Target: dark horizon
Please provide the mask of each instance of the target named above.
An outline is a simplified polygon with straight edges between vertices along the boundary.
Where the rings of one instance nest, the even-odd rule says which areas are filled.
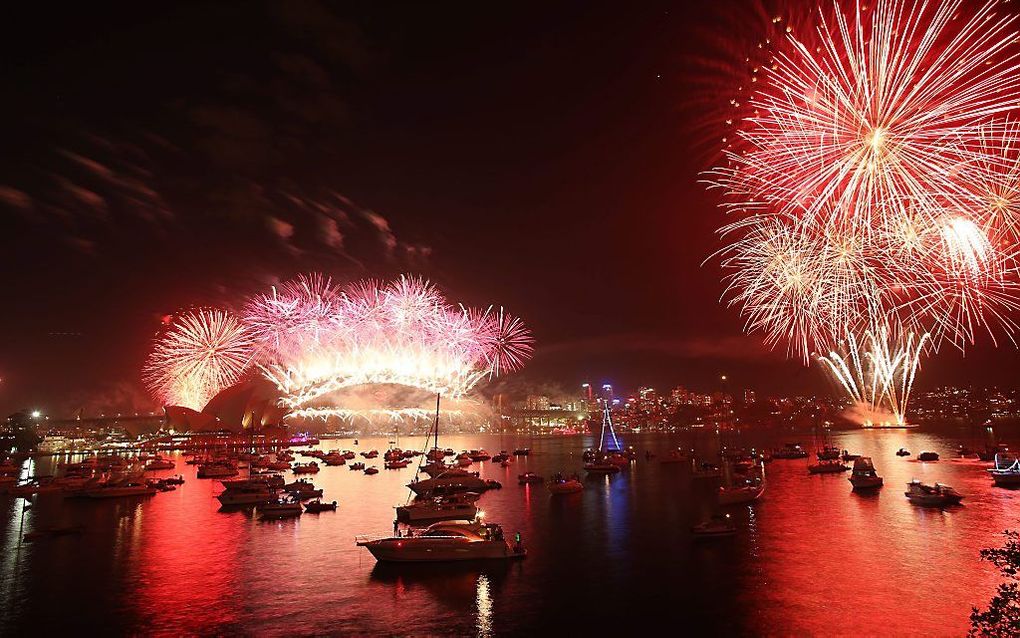
[[[764,348],[758,335],[743,336],[741,318],[718,301],[723,288],[712,254],[723,215],[697,180],[711,158],[704,123],[716,115],[697,69],[716,19],[699,4],[650,3],[624,13],[609,4],[570,3],[483,12],[462,5],[389,7],[357,3],[344,8],[302,2],[250,4],[243,13],[223,6],[64,8],[57,14],[30,11],[9,20],[3,44],[9,97],[0,107],[7,146],[0,181],[0,206],[8,223],[2,241],[10,275],[0,340],[0,410],[144,406],[140,369],[161,316],[195,304],[237,305],[244,296],[301,272],[319,270],[341,280],[415,273],[433,280],[453,299],[475,305],[502,304],[533,328],[539,346],[532,363],[506,383],[517,388],[609,381],[627,388],[683,384],[710,390],[724,373],[731,387],[781,393],[830,391],[821,371]],[[1018,361],[1009,341],[996,350],[985,335],[965,358],[948,347],[924,361],[915,387],[1002,384]]]

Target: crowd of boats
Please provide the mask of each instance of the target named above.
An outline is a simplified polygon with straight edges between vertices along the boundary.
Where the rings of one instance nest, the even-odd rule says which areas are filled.
[[[381,453],[377,450],[274,449],[248,452],[208,450],[184,454],[182,463],[197,466],[196,478],[218,480],[223,489],[215,497],[223,509],[251,508],[260,519],[277,519],[338,510],[338,501],[326,499],[310,478],[326,467],[343,467],[369,475],[380,472],[372,463],[381,456],[384,469],[401,469],[417,462],[414,479],[407,483],[408,498],[394,507],[393,534],[356,537],[356,543],[381,561],[418,562],[523,558],[527,553],[519,533],[508,539],[499,523],[485,521],[478,505],[486,492],[503,486],[469,469],[473,463],[487,461],[508,468],[519,458],[531,455],[529,447],[489,454],[484,448],[460,451],[439,447],[436,431],[433,447],[418,451],[393,446]],[[693,536],[707,538],[734,535],[738,529],[728,507],[753,503],[766,491],[766,466],[774,461],[808,459],[808,475],[847,473],[853,491],[881,490],[884,482],[871,458],[826,444],[811,453],[797,442],[769,450],[724,448],[713,461],[698,456],[694,450],[672,449],[659,458],[651,451],[644,452],[644,460],[689,465],[691,481],[718,480],[714,514],[690,528]],[[59,494],[69,498],[99,499],[141,497],[174,490],[185,481],[182,475],[152,477],[149,472],[176,470],[177,461],[144,451],[133,456],[110,454],[89,455],[79,461],[59,463],[57,476],[35,476],[20,480],[22,462],[10,459],[0,462],[0,491],[25,498],[38,494]],[[548,480],[530,470],[516,474],[519,486],[544,486],[553,497],[583,492],[581,472],[596,477],[616,475],[629,470],[639,459],[634,448],[584,451],[580,471],[554,473]],[[995,465],[987,470],[995,486],[1020,487],[1020,460],[1003,445],[979,453],[960,446],[958,455],[985,458],[988,452]],[[937,482],[932,485],[911,479],[903,493],[912,505],[943,507],[960,504],[965,497],[950,486]],[[916,456],[919,461],[932,464],[941,458],[937,452],[925,451]],[[912,453],[902,448],[895,454],[903,459]],[[283,475],[288,472],[294,476],[289,482]]]

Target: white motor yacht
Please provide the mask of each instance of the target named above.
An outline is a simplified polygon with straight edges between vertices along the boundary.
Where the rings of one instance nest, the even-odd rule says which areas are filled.
[[[434,524],[419,532],[413,532],[407,536],[398,536],[370,539],[362,537],[357,539],[357,545],[366,548],[379,562],[442,562],[472,560],[510,559],[523,558],[527,552],[518,541],[512,545],[505,540],[502,528],[496,524],[486,524],[479,521],[448,521]]]
[[[223,506],[257,505],[268,503],[276,499],[276,490],[270,487],[266,481],[257,479],[243,479],[239,480],[222,482],[225,490],[216,497]]]
[[[143,482],[125,481],[126,482],[109,483],[103,484],[96,487],[88,488],[83,490],[83,495],[93,499],[125,497],[148,496],[154,495],[158,490]]]
[[[433,498],[417,499],[405,505],[396,507],[397,520],[406,524],[423,523],[429,523],[447,520],[473,520],[477,514],[476,502],[480,498],[480,494],[472,492],[467,492]]]
[[[999,453],[994,456],[995,467],[987,470],[992,477],[995,485],[1002,487],[1016,487],[1020,486],[1020,459],[1008,454]]]
[[[933,486],[926,485],[917,480],[913,480],[908,485],[908,490],[903,494],[914,504],[924,506],[939,507],[949,505],[959,504],[964,497],[951,487],[937,483]]]
[[[481,492],[489,488],[486,481],[473,474],[457,474],[451,475],[443,474],[437,477],[413,482],[407,485],[416,495],[421,496],[444,494],[449,494],[457,492]]]
[[[883,486],[883,479],[877,473],[870,457],[859,457],[854,462],[851,476],[849,480],[855,490],[875,489]]]

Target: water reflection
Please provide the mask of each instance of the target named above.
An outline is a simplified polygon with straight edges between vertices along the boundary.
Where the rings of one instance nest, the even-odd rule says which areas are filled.
[[[552,496],[543,485],[517,486],[516,475],[529,470],[547,477],[556,471],[581,472],[582,438],[553,438],[504,442],[503,447],[530,445],[535,452],[506,469],[486,462],[473,468],[505,487],[485,494],[481,502],[488,520],[502,523],[509,537],[519,530],[530,553],[526,560],[511,564],[380,565],[353,542],[354,535],[391,530],[394,504],[404,501],[413,468],[368,476],[342,468],[324,468],[313,480],[341,505],[337,512],[263,523],[249,509],[219,511],[219,483],[195,479],[193,466],[177,465],[188,482],[176,491],[141,500],[106,502],[38,497],[25,515],[25,532],[49,526],[84,525],[83,535],[18,546],[22,501],[0,496],[0,634],[29,634],[44,617],[50,633],[91,631],[172,635],[206,633],[276,635],[306,633],[501,635],[506,633],[576,631],[578,618],[564,609],[601,613],[606,600],[634,633],[659,629],[664,620],[712,628],[713,633],[754,634],[766,633],[813,634],[831,632],[834,600],[852,623],[839,629],[866,634],[962,634],[971,605],[984,603],[994,590],[997,575],[979,561],[978,550],[998,543],[1000,530],[1015,526],[1017,492],[993,488],[981,462],[951,458],[959,437],[949,433],[859,431],[834,435],[834,444],[872,458],[886,485],[877,492],[853,493],[845,476],[810,476],[805,461],[775,461],[769,466],[765,496],[755,505],[729,508],[741,531],[734,537],[694,542],[689,527],[716,511],[714,481],[691,481],[687,465],[645,461],[642,453],[694,446],[706,459],[722,440],[711,432],[697,438],[631,437],[640,459],[618,475],[589,479],[580,494]],[[950,484],[967,496],[962,506],[943,510],[914,507],[902,495],[911,478]],[[938,463],[922,463],[894,456],[898,447],[945,452]],[[501,447],[482,437],[448,437],[454,449]],[[780,445],[789,435],[758,440],[748,434],[745,445]],[[360,449],[384,449],[387,441],[362,439]],[[38,470],[46,474],[51,460],[41,459]],[[352,447],[346,442],[327,442],[324,447]]]

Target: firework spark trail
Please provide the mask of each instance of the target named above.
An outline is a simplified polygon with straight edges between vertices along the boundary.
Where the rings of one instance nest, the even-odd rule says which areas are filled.
[[[706,185],[724,192],[723,208],[737,218],[719,230],[725,245],[717,254],[726,273],[724,299],[740,308],[748,332],[761,332],[771,346],[786,341],[789,353],[808,361],[813,352],[831,352],[822,361],[851,397],[873,407],[880,403],[901,419],[921,354],[948,342],[962,350],[982,332],[1012,336],[1018,329],[1012,314],[1017,310],[1020,180],[1020,51],[1016,16],[994,0],[977,5],[906,0],[880,0],[865,7],[859,2],[833,0],[830,10],[818,10],[814,27],[770,45],[771,57],[751,79],[756,88],[747,105],[733,104],[745,114],[736,140],[725,143],[726,164],[706,172]],[[850,344],[845,355],[834,354],[840,341]]]
[[[876,332],[868,332],[860,344],[853,334],[847,335],[845,353],[832,352],[826,357],[819,357],[819,361],[826,365],[833,376],[856,403],[864,407],[870,419],[890,417],[892,423],[902,426],[905,422],[905,414],[913,384],[928,337],[927,335],[916,336],[912,333],[902,336],[893,336],[885,326]]]
[[[737,210],[757,209],[766,211],[795,208],[805,223],[826,223],[834,212],[861,232],[869,232],[888,220],[889,211],[875,210],[890,203],[920,205],[933,225],[945,207],[967,208],[973,204],[971,192],[959,177],[960,167],[974,160],[974,146],[981,144],[981,127],[994,115],[1015,112],[1020,91],[1013,16],[996,17],[997,2],[986,3],[962,26],[951,18],[961,10],[960,2],[929,4],[881,0],[869,12],[856,5],[849,12],[838,7],[832,18],[820,20],[814,49],[793,35],[776,54],[751,102],[755,112],[740,135],[744,143],[726,154],[730,165],[710,172],[709,182],[730,194],[727,205]]]
[[[391,417],[394,413],[417,419],[415,408],[355,410],[324,406],[333,392],[360,385],[401,385],[459,399],[484,378],[493,378],[519,369],[533,352],[533,336],[520,319],[492,307],[482,311],[450,304],[432,284],[419,278],[403,276],[389,284],[366,279],[341,287],[322,274],[304,274],[248,301],[241,321],[222,311],[202,311],[184,316],[157,342],[145,369],[146,384],[163,403],[200,409],[216,393],[239,380],[246,369],[255,365],[283,394],[281,401],[294,415],[349,418],[371,414]]]
[[[175,317],[167,331],[157,340],[143,371],[143,377],[148,388],[164,405],[177,405],[199,410],[219,391],[237,382],[251,363],[254,352],[254,344],[250,333],[236,317],[224,311],[212,309],[202,309]]]
[[[246,310],[246,322],[257,327],[257,333],[273,335],[274,351],[260,365],[264,375],[282,391],[284,404],[297,411],[339,390],[359,385],[392,384],[413,387],[455,398],[462,396],[484,378],[496,376],[518,369],[531,354],[533,339],[521,321],[499,309],[479,312],[450,304],[433,285],[423,280],[406,276],[387,284],[371,281],[358,282],[339,290],[327,282],[320,286],[305,286],[302,278],[250,302]],[[279,316],[286,317],[286,335],[279,336]]]

